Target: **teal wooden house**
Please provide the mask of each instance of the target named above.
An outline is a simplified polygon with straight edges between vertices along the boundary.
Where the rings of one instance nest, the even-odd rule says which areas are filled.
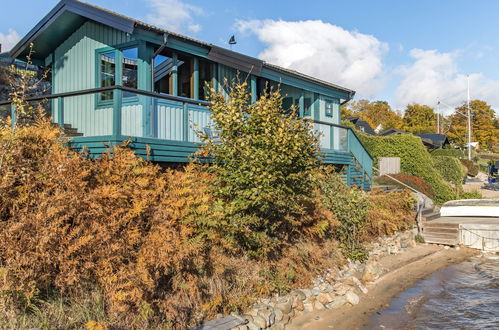
[[[48,101],[53,121],[75,133],[70,143],[76,148],[87,147],[91,155],[97,156],[105,151],[108,146],[131,140],[130,146],[138,155],[147,156],[146,146],[150,147],[149,160],[163,163],[185,163],[199,146],[200,141],[195,127],[204,128],[210,126],[210,113],[208,109],[206,84],[219,91],[228,92],[227,83],[238,75],[249,82],[252,102],[256,101],[267,85],[281,85],[284,109],[296,104],[301,116],[313,119],[315,129],[321,132],[321,146],[326,164],[333,164],[342,172],[347,183],[370,190],[372,174],[372,159],[354,132],[349,128],[340,125],[340,105],[354,97],[354,91],[232,51],[159,28],[122,15],[75,0],[62,0],[9,52],[10,59],[24,60],[28,54],[30,43],[34,45],[33,64],[51,70],[51,93],[42,97]]]

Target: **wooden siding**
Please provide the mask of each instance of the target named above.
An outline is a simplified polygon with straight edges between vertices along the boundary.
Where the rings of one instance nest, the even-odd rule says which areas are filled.
[[[96,68],[95,51],[100,48],[122,44],[134,40],[125,33],[98,23],[87,21],[54,51],[53,93],[60,93],[94,88],[96,80],[95,74]],[[95,95],[88,95],[64,99],[64,123],[70,124],[86,136],[101,136],[111,134],[112,120],[111,108],[95,108]],[[58,107],[58,101],[54,100],[54,106]],[[53,120],[58,121],[57,115]]]
[[[152,121],[155,128],[155,133],[154,137],[161,139],[180,141],[183,141],[184,129],[182,124],[184,120],[183,106],[181,102],[162,100],[159,99],[154,101],[156,105],[154,108]]]
[[[211,116],[209,110],[204,107],[192,105],[189,105],[188,109],[189,121],[189,131],[188,140],[192,142],[200,142],[199,136],[195,131],[201,130],[206,127],[212,124]]]

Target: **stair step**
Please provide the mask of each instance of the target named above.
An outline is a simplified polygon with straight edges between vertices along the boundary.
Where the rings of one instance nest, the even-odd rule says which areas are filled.
[[[443,228],[454,228],[458,229],[459,228],[459,224],[449,223],[432,222],[430,222],[432,221],[424,223],[424,227]]]
[[[425,227],[423,224],[423,232],[426,233],[430,234],[433,233],[446,233],[455,234],[459,233],[459,229],[453,228],[447,228],[429,227]]]
[[[444,239],[442,238],[424,237],[426,243],[438,244],[455,246],[456,245],[458,244],[458,240],[456,239]]]
[[[426,240],[427,237],[435,238],[452,239],[456,239],[458,238],[458,234],[456,233],[425,233],[423,230],[423,238],[424,236]]]
[[[437,219],[441,217],[440,213],[428,213],[430,214],[423,215],[421,216],[425,219],[423,220],[429,221]]]

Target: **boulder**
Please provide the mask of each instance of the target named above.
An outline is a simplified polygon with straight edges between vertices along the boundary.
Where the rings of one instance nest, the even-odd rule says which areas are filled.
[[[304,312],[312,312],[314,309],[314,303],[308,302],[303,304],[304,308]]]
[[[331,303],[327,304],[325,307],[329,309],[333,309],[338,308],[346,304],[347,302],[346,298],[343,296],[336,296]]]
[[[321,302],[317,301],[315,301],[314,305],[314,309],[317,310],[321,310],[325,309],[325,307]]]
[[[291,313],[290,312],[292,308],[292,303],[290,301],[286,301],[286,302],[279,303],[275,305],[275,308],[279,309],[285,314]]]
[[[252,323],[254,323],[258,328],[265,329],[267,326],[267,322],[263,317],[259,316],[255,316]]]
[[[266,327],[268,327],[273,324],[275,323],[275,314],[274,314],[272,309],[260,309],[258,312],[258,316],[262,317],[265,321],[266,323]]]
[[[346,301],[354,305],[358,304],[360,300],[359,296],[352,291],[348,291],[345,296]]]
[[[317,301],[324,305],[330,303],[333,299],[333,297],[328,293],[322,293],[317,297]]]
[[[276,323],[281,321],[283,318],[285,314],[278,308],[276,308],[274,309],[275,319]]]
[[[290,295],[293,297],[294,297],[299,300],[304,301],[307,297],[307,295],[301,290],[293,290]]]

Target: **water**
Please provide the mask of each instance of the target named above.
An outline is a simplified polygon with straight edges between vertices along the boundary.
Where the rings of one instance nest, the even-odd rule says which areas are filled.
[[[483,256],[473,258],[465,262],[447,267],[434,273],[428,278],[419,282],[413,287],[394,298],[388,308],[373,316],[370,325],[365,329],[499,329],[499,256]]]

